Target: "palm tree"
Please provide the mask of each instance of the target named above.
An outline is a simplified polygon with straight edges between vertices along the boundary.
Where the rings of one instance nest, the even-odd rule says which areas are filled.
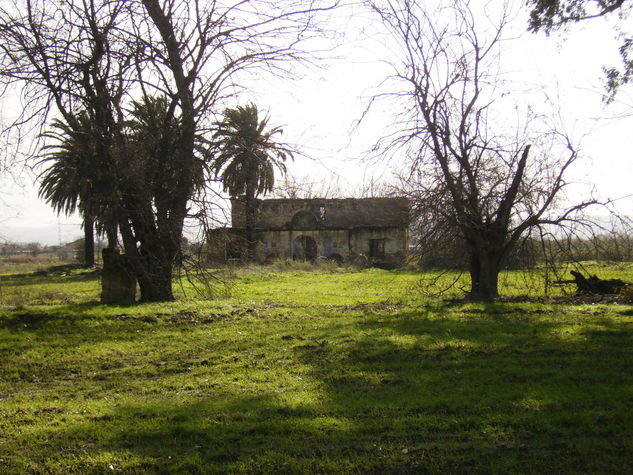
[[[219,148],[213,166],[215,176],[220,178],[224,191],[235,197],[243,195],[245,204],[246,218],[246,235],[248,246],[248,259],[253,260],[257,243],[254,236],[254,221],[255,199],[272,191],[274,184],[274,168],[279,169],[282,173],[286,173],[285,160],[292,157],[291,151],[273,140],[274,135],[282,132],[280,126],[267,130],[269,117],[259,120],[257,107],[253,104],[224,110],[224,119],[216,124],[218,128],[214,136]]]
[[[53,130],[43,135],[56,143],[44,147],[47,152],[40,164],[52,163],[43,173],[40,178],[39,197],[46,200],[58,214],[72,214],[76,209],[82,214],[85,244],[85,267],[92,267],[94,263],[94,228],[96,220],[99,229],[107,231],[110,248],[116,244],[116,223],[113,231],[109,208],[98,195],[98,187],[103,171],[99,165],[95,137],[88,114],[82,113],[77,118],[76,123],[72,126],[59,120],[53,121]]]

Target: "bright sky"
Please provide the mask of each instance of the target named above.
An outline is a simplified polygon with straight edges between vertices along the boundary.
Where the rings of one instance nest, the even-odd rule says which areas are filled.
[[[344,194],[351,194],[369,180],[387,181],[393,164],[368,165],[359,160],[373,144],[390,119],[388,109],[351,135],[355,122],[389,70],[381,61],[385,59],[379,38],[368,38],[359,33],[366,20],[358,16],[347,23],[348,35],[346,43],[337,53],[338,58],[326,61],[320,69],[313,68],[298,80],[269,80],[256,82],[245,100],[254,100],[260,109],[270,110],[271,124],[284,127],[284,140],[298,144],[304,154],[310,158],[299,157],[287,167],[293,176],[337,181]],[[605,107],[602,103],[602,66],[619,65],[619,60],[613,27],[605,19],[573,26],[567,34],[549,37],[523,33],[519,39],[507,44],[502,69],[511,72],[516,81],[517,94],[530,88],[535,105],[542,101],[545,93],[557,99],[567,128],[576,139],[586,135],[582,142],[583,160],[577,164],[571,175],[574,180],[594,184],[602,197],[619,198],[631,194],[633,135],[633,89],[624,89],[615,104]],[[0,197],[0,241],[37,241],[47,244],[66,242],[81,236],[80,217],[57,217],[46,204],[38,200],[31,178],[23,176],[21,187],[5,177],[0,183],[3,191]],[[624,199],[619,202],[623,213],[633,215],[633,199]],[[526,24],[520,17],[515,25],[517,32],[523,31]]]

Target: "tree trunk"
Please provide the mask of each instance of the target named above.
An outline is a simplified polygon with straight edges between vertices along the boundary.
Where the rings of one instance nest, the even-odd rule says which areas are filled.
[[[172,267],[180,247],[184,218],[187,213],[187,203],[193,192],[195,162],[194,147],[196,132],[196,121],[198,112],[194,106],[194,96],[192,92],[197,66],[185,73],[185,61],[182,57],[190,57],[181,49],[182,44],[172,22],[174,18],[168,5],[161,6],[157,0],[143,0],[143,4],[153,23],[159,31],[167,52],[164,65],[171,71],[176,87],[177,97],[171,97],[180,107],[179,137],[175,157],[172,150],[164,156],[163,163],[177,163],[174,176],[168,179],[169,193],[156,192],[154,198],[156,209],[152,211],[151,200],[145,212],[138,215],[145,219],[137,220],[134,225],[135,237],[141,248],[136,249],[136,242],[131,245],[129,237],[125,236],[122,223],[120,227],[126,249],[133,246],[133,259],[137,260],[139,272],[138,278],[142,301],[166,301],[173,300],[172,285]]]
[[[84,266],[89,269],[95,265],[94,251],[95,247],[94,238],[94,220],[88,216],[84,216],[84,221],[83,225],[84,229]]]
[[[173,275],[171,266],[162,266],[159,268],[154,268],[151,273],[147,273],[138,279],[142,302],[154,302],[173,301],[174,299],[172,288],[172,279]]]
[[[141,295],[140,301],[147,302],[173,301],[172,280],[173,273],[172,268],[178,247],[171,239],[167,240],[159,238],[151,226],[143,229],[138,225],[135,234],[129,221],[122,220],[119,226],[126,256],[134,271],[139,285]]]
[[[139,263],[141,266],[141,271],[137,277],[140,289],[142,302],[150,302],[173,301],[174,299],[172,288],[173,264],[179,247],[169,238],[160,239],[157,235],[151,233],[140,238],[140,245],[138,249]]]
[[[472,252],[470,262],[471,290],[470,296],[473,300],[488,301],[492,301],[498,297],[498,277],[500,269],[500,260],[495,253],[478,252]]]
[[[108,248],[112,249],[116,248],[117,244],[118,225],[115,223],[111,224],[108,224],[105,231],[106,233],[108,244]]]

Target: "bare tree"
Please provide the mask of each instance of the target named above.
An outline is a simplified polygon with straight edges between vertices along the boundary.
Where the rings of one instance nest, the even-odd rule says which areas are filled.
[[[391,61],[398,92],[386,94],[402,111],[394,133],[383,138],[376,147],[389,156],[405,153],[410,159],[409,189],[419,214],[425,218],[426,233],[458,233],[468,254],[472,298],[490,300],[498,297],[498,275],[506,259],[525,233],[538,226],[561,224],[595,201],[590,198],[572,206],[562,207],[563,192],[567,185],[564,174],[577,158],[577,152],[564,133],[548,128],[534,129],[536,117],[526,116],[514,127],[507,127],[513,110],[498,106],[503,100],[499,73],[498,52],[509,17],[507,11],[500,11],[495,22],[481,11],[473,12],[466,1],[456,0],[432,9],[426,3],[416,0],[370,1],[370,7],[378,14],[400,55],[397,61]]]
[[[328,178],[320,178],[308,175],[294,175],[290,173],[286,173],[282,178],[279,183],[276,183],[273,191],[275,198],[286,199],[302,199],[323,198],[327,199],[340,198],[343,196],[341,188],[337,178],[333,175]]]
[[[100,188],[101,198],[109,201],[115,213],[125,250],[139,281],[142,301],[172,300],[172,268],[180,249],[182,229],[193,196],[204,184],[212,156],[205,152],[205,134],[212,126],[215,114],[224,108],[226,97],[235,94],[244,75],[263,68],[282,72],[291,61],[307,57],[299,47],[315,30],[314,15],[336,3],[319,8],[318,2],[282,1],[245,1],[207,2],[199,0],[131,0],[126,2],[103,0],[29,0],[0,10],[0,73],[5,84],[21,87],[24,112],[14,123],[13,130],[23,131],[27,127],[44,127],[50,117],[58,116],[73,129],[77,128],[77,111],[86,111],[95,124],[96,167],[103,173]],[[146,144],[151,153],[139,153],[139,142],[130,139],[129,120],[135,104],[159,104],[153,98],[162,98],[161,123],[148,124],[156,130],[152,141]]]

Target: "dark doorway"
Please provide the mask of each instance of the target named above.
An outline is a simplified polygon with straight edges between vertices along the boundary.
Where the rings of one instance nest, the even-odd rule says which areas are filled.
[[[374,258],[384,258],[385,254],[385,239],[369,239],[369,257]]]
[[[316,242],[311,236],[302,235],[294,239],[293,244],[293,258],[297,260],[315,260],[317,256],[317,246]]]

